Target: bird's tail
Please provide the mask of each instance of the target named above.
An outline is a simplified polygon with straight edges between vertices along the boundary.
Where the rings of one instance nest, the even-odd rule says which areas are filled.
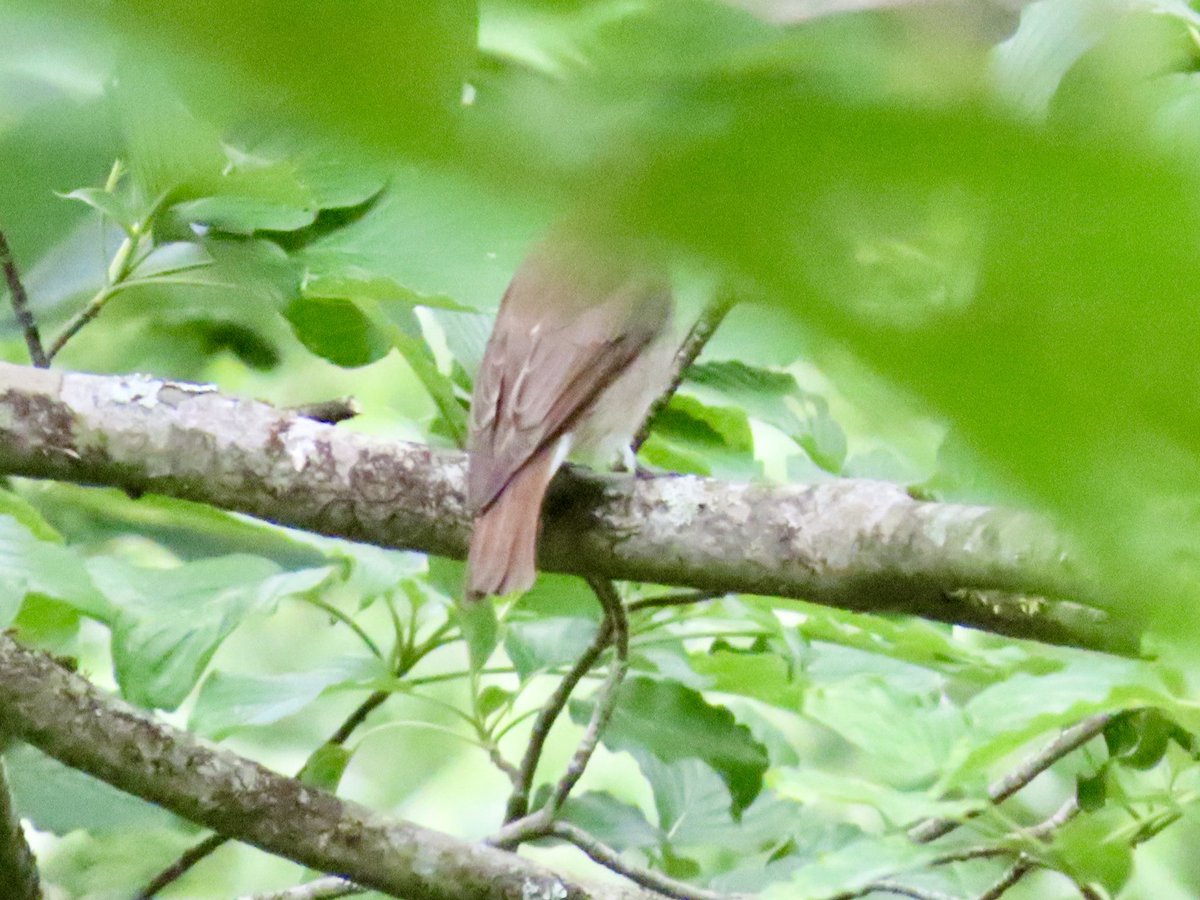
[[[553,448],[549,447],[538,452],[522,467],[491,504],[475,520],[468,554],[466,601],[473,602],[489,596],[528,590],[536,580],[536,549],[539,532],[541,506],[550,481],[558,465]]]

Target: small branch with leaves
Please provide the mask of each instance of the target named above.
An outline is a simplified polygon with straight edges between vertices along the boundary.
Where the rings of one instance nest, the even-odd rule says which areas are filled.
[[[1036,824],[1005,836],[994,843],[951,851],[930,860],[927,864],[931,868],[957,862],[1002,857],[1016,857],[1011,865],[997,881],[974,900],[997,900],[1030,872],[1044,864],[1028,851],[1032,842],[1048,842],[1055,832],[1080,813],[1077,797],[1072,793],[1051,816]],[[1053,740],[989,786],[987,796],[989,805],[995,807],[1011,797],[1060,760],[1100,734],[1114,718],[1111,714],[1097,714],[1065,729]],[[895,876],[874,881],[856,890],[840,894],[830,900],[853,900],[875,893],[889,893],[915,898],[957,899],[903,883]],[[968,813],[961,819],[927,819],[907,829],[908,838],[916,843],[929,843],[947,835],[984,811],[977,810]]]

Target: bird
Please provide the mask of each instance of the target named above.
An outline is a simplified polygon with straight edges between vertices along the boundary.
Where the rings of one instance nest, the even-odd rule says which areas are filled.
[[[552,477],[568,456],[607,465],[619,458],[632,468],[631,441],[654,401],[671,383],[675,349],[671,340],[674,304],[668,273],[660,262],[624,242],[599,242],[569,230],[558,230],[539,243],[521,262],[503,297],[474,383],[469,422],[467,500],[474,521],[467,555],[466,602],[528,590],[537,578],[536,552],[543,501]]]

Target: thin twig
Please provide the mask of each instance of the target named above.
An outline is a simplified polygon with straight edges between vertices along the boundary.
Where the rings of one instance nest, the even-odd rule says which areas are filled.
[[[1012,877],[1013,881],[1007,882],[1002,878],[977,900],[995,900],[1029,871],[1042,864],[1012,845],[1029,840],[1048,841],[1056,830],[1064,825],[1081,811],[1076,798],[1073,793],[1051,816],[1037,824],[1017,831],[1008,837],[1005,844],[971,847],[949,852],[930,860],[926,865],[931,868],[951,863],[993,858],[1001,856],[1016,855],[1017,859],[1004,878]],[[875,892],[886,891],[896,892],[893,888],[902,885],[889,877],[866,885],[858,889],[838,895],[831,900],[855,900]],[[1023,865],[1021,872],[1017,874],[1018,867]]]
[[[555,788],[548,805],[552,814],[560,809],[586,768],[605,728],[610,720],[617,704],[620,688],[628,668],[629,631],[625,608],[611,580],[589,575],[586,580],[596,594],[603,607],[613,635],[614,655],[607,678],[599,690],[588,725],[572,758]]]
[[[515,788],[521,777],[517,767],[503,757],[496,743],[485,733],[480,733],[480,743],[494,766],[504,774]]]
[[[727,288],[719,291],[705,308],[677,351],[672,366],[672,378],[668,388],[655,400],[632,443],[632,448],[635,453],[649,437],[651,422],[667,405],[680,386],[688,369],[694,362],[736,302],[733,292]]]
[[[913,900],[959,900],[955,897],[941,892],[919,888],[892,881],[883,880],[872,883],[866,891],[848,895],[839,895],[839,900],[843,897],[859,897],[864,896],[868,893],[888,893],[909,898]]]
[[[1044,748],[988,788],[988,800],[993,805],[998,805],[1024,787],[1057,761],[1084,744],[1103,731],[1112,718],[1112,714],[1100,714],[1088,718],[1066,729]],[[946,835],[960,826],[962,822],[979,815],[981,811],[967,812],[962,820],[942,819],[928,819],[914,825],[908,832],[909,839],[917,843],[927,843]]]
[[[533,725],[525,752],[517,770],[518,777],[507,805],[504,821],[506,825],[514,822],[527,815],[529,798],[534,776],[549,732],[568,701],[575,688],[596,663],[610,642],[613,628],[606,614],[593,641],[562,680],[540,711]]]
[[[16,320],[22,330],[32,364],[39,368],[46,368],[49,364],[49,360],[44,350],[36,321],[29,307],[27,293],[19,273],[5,234],[0,230],[0,266],[2,266]]]
[[[627,863],[616,850],[597,840],[584,830],[570,823],[559,821],[550,826],[549,833],[574,845],[595,862],[641,886],[678,900],[731,900],[732,895],[722,894],[681,882],[645,868]]]
[[[978,896],[977,900],[997,900],[1011,888],[1015,886],[1026,874],[1038,867],[1038,862],[1027,856],[1021,855],[996,883]]]
[[[52,360],[74,336],[99,315],[108,301],[118,292],[114,286],[108,286],[97,292],[84,308],[67,322],[53,341],[47,353],[48,360]]]
[[[691,591],[643,598],[632,602],[626,605],[627,612],[631,613],[647,609],[690,605],[716,599],[723,596],[728,592],[718,591]]]
[[[160,194],[142,218],[131,226],[127,235],[119,246],[108,266],[107,284],[94,295],[84,308],[67,322],[51,344],[47,352],[47,359],[52,360],[75,335],[98,316],[109,301],[127,286],[126,281],[133,270],[144,261],[148,253],[137,259],[135,254],[142,237],[151,233],[155,219],[169,199],[170,191]],[[108,189],[113,190],[120,170],[118,164],[114,168],[109,180]],[[161,283],[164,279],[155,279]]]
[[[1045,841],[1050,839],[1053,833],[1074,818],[1081,811],[1077,797],[1073,792],[1056,812],[1042,822],[1021,831],[1019,835],[1028,838]]]
[[[240,898],[240,900],[333,900],[340,897],[363,893],[365,889],[336,876],[322,878],[280,891],[250,895]]]
[[[160,872],[135,895],[135,900],[150,900],[160,891],[180,878],[199,862],[210,855],[230,840],[221,834],[212,834],[186,850],[174,861]]]

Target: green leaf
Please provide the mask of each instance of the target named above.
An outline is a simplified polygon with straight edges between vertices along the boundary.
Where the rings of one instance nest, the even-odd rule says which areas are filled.
[[[963,709],[975,737],[969,747],[961,747],[952,760],[952,781],[979,776],[1003,757],[1045,731],[1068,726],[1089,715],[1143,706],[1158,706],[1186,716],[1186,704],[1177,704],[1152,667],[1137,661],[1090,655],[1073,660],[1061,670],[1041,675],[1019,673],[982,691],[970,700]]]
[[[901,834],[881,837],[863,836],[850,840],[833,850],[817,854],[797,868],[789,881],[768,888],[760,894],[761,900],[824,900],[831,895],[858,890],[878,879],[892,877],[895,873],[917,870],[936,854],[929,846],[915,845]]]
[[[673,681],[636,677],[626,680],[622,686],[611,722],[602,735],[603,743],[612,750],[645,751],[667,763],[690,758],[698,759],[718,773],[729,790],[734,814],[740,814],[758,795],[768,763],[765,749],[755,741],[746,727],[738,724],[727,709],[709,704],[700,693]],[[587,722],[593,702],[571,701],[571,717],[578,723]]]
[[[122,832],[138,829],[167,829],[179,822],[174,816],[156,805],[140,800],[78,770],[67,766],[26,744],[16,744],[3,753],[6,775],[19,815],[40,830],[63,836],[80,828],[97,833]]]
[[[595,620],[561,616],[551,618],[526,620],[512,619],[507,623],[504,641],[505,651],[516,668],[521,679],[525,681],[530,675],[576,661],[594,640],[598,626]]]
[[[737,408],[708,406],[692,397],[676,393],[667,406],[653,418],[651,435],[639,452],[645,462],[675,471],[705,475],[719,474],[731,477],[750,477],[758,473],[758,467],[753,457],[753,440],[746,414]]]
[[[139,1],[99,13],[120,34],[139,37],[144,60],[152,52],[190,92],[193,102],[228,119],[254,114],[269,121],[291,120],[314,124],[390,150],[430,150],[439,141],[459,110],[463,80],[473,55],[476,24],[475,3],[458,0],[433,7],[413,1],[359,3],[352,15],[311,0],[294,3],[268,0],[249,8],[229,0],[209,0],[198,6],[174,0],[161,4]],[[61,8],[78,14],[69,3]]]
[[[459,398],[453,382],[439,370],[431,351],[425,342],[396,327],[391,332],[393,346],[398,350],[437,406],[440,416],[441,433],[449,437],[454,446],[465,447],[467,438],[467,412]]]
[[[495,685],[488,685],[480,693],[476,705],[478,714],[481,718],[486,719],[499,709],[503,707],[511,701],[514,696],[512,692]]]
[[[172,213],[186,222],[202,224],[231,234],[250,235],[262,231],[276,232],[297,230],[312,224],[316,218],[317,212],[316,208],[295,206],[255,197],[230,195],[201,198],[178,204],[172,208]]]
[[[659,830],[648,822],[640,809],[617,799],[605,791],[590,791],[570,796],[561,810],[562,818],[584,829],[593,837],[618,851],[656,847],[664,839]]]
[[[1078,776],[1076,782],[1076,796],[1080,809],[1086,813],[1095,812],[1103,808],[1107,799],[1107,785],[1108,777],[1107,768],[1102,768],[1092,776]]]
[[[933,794],[921,791],[900,791],[868,778],[838,774],[807,766],[802,768],[788,767],[772,770],[768,776],[768,783],[778,794],[811,808],[823,804],[836,809],[843,809],[848,806],[864,806],[876,811],[889,826],[899,829],[925,818],[942,818],[959,819],[986,808],[986,800],[940,800]]]
[[[707,679],[706,689],[752,697],[771,705],[798,712],[803,700],[805,683],[792,677],[787,661],[777,654],[769,652],[746,653],[718,650],[707,654],[689,654],[688,659],[692,669]]]
[[[484,667],[499,643],[499,625],[493,604],[488,600],[478,602],[457,604],[454,608],[454,614],[467,644],[469,661],[472,670],[478,670]]]
[[[719,848],[740,854],[755,852],[779,843],[795,830],[797,807],[764,790],[736,820],[731,813],[732,807],[730,793],[721,777],[698,759],[682,759],[668,764],[646,750],[633,750],[632,754],[653,789],[659,829],[665,845],[675,850],[683,848]]]
[[[64,194],[58,194],[61,198],[76,200],[98,211],[104,217],[116,224],[129,235],[132,231],[135,216],[121,197],[104,189],[87,187],[74,190]]]
[[[305,281],[304,289],[306,296],[326,298],[367,299],[379,302],[396,302],[412,307],[421,306],[456,312],[468,312],[469,308],[446,296],[421,294],[404,286],[390,276],[371,274],[350,268],[342,273],[311,276]]]
[[[1124,812],[1112,810],[1077,817],[1055,832],[1052,849],[1069,874],[1080,884],[1099,883],[1113,896],[1119,893],[1131,874],[1133,866],[1132,849],[1121,835],[1126,819]]]
[[[544,222],[513,197],[500,195],[468,178],[411,167],[394,172],[389,189],[360,219],[315,240],[299,254],[311,279],[351,280],[369,285],[374,289],[407,293],[424,305],[448,310],[458,308],[494,311],[528,243],[545,227]],[[448,329],[456,317],[448,312],[438,320]],[[464,366],[473,373],[476,361],[459,357]]]
[[[328,579],[332,570],[327,567],[280,574],[278,567],[261,557],[231,556],[185,564],[174,569],[156,570],[138,569],[107,557],[93,560],[90,569],[98,585],[117,611],[112,634],[114,669],[123,693],[130,701],[149,708],[174,709],[191,691],[222,641],[252,612],[271,608],[280,598],[312,591]]]
[[[39,539],[8,512],[0,515],[0,625],[8,626],[17,614],[21,602],[27,595],[37,593],[64,602],[89,615],[104,619],[110,611],[103,597],[97,590],[82,559],[71,549],[56,541]],[[25,520],[29,519],[28,514],[17,508]],[[45,528],[38,527],[45,534]]]
[[[811,686],[805,696],[804,713],[837,733],[869,757],[872,774],[885,783],[902,788],[922,788],[928,786],[936,779],[945,761],[967,730],[962,711],[943,702],[939,693],[912,690],[881,677],[872,675],[849,675],[841,679]],[[880,734],[888,734],[887,742],[880,742]]]
[[[289,304],[285,313],[300,341],[311,351],[337,365],[350,368],[369,364],[383,357],[391,348],[387,326],[360,304],[352,300],[306,295],[295,299]]]
[[[1170,740],[1177,727],[1173,722],[1159,711],[1154,709],[1131,710],[1105,729],[1105,737],[1111,755],[1123,765],[1130,768],[1143,770],[1152,768],[1160,762],[1165,754]],[[1117,722],[1122,722],[1131,733],[1120,745],[1114,748],[1114,743],[1109,737],[1110,730],[1117,726]]]
[[[343,745],[326,742],[313,752],[303,766],[298,776],[298,780],[305,784],[332,792],[336,792],[342,777],[353,755],[354,751]]]
[[[801,389],[792,375],[747,365],[736,361],[697,363],[688,370],[686,378],[688,383],[702,388],[744,410],[748,415],[780,430],[804,449],[815,463],[828,472],[839,473],[845,460],[847,445],[845,434],[832,417],[824,398]]]
[[[40,594],[30,594],[26,598],[12,624],[16,637],[23,643],[56,652],[61,652],[71,647],[79,632],[82,616],[78,609],[72,605],[48,598]]]
[[[595,595],[582,578],[570,576],[539,572],[537,580],[530,590],[521,596],[516,609],[522,615],[545,618],[563,616],[577,620],[586,618],[598,622],[601,610]]]
[[[356,685],[387,674],[373,657],[340,659],[306,671],[273,675],[258,675],[212,671],[201,685],[189,718],[189,730],[220,740],[241,730],[273,724],[304,709],[318,697],[327,691]]]
[[[40,541],[63,543],[63,538],[59,533],[42,515],[35,507],[22,497],[9,491],[0,489],[0,516],[7,516],[12,518],[21,526],[28,530],[33,537]]]

